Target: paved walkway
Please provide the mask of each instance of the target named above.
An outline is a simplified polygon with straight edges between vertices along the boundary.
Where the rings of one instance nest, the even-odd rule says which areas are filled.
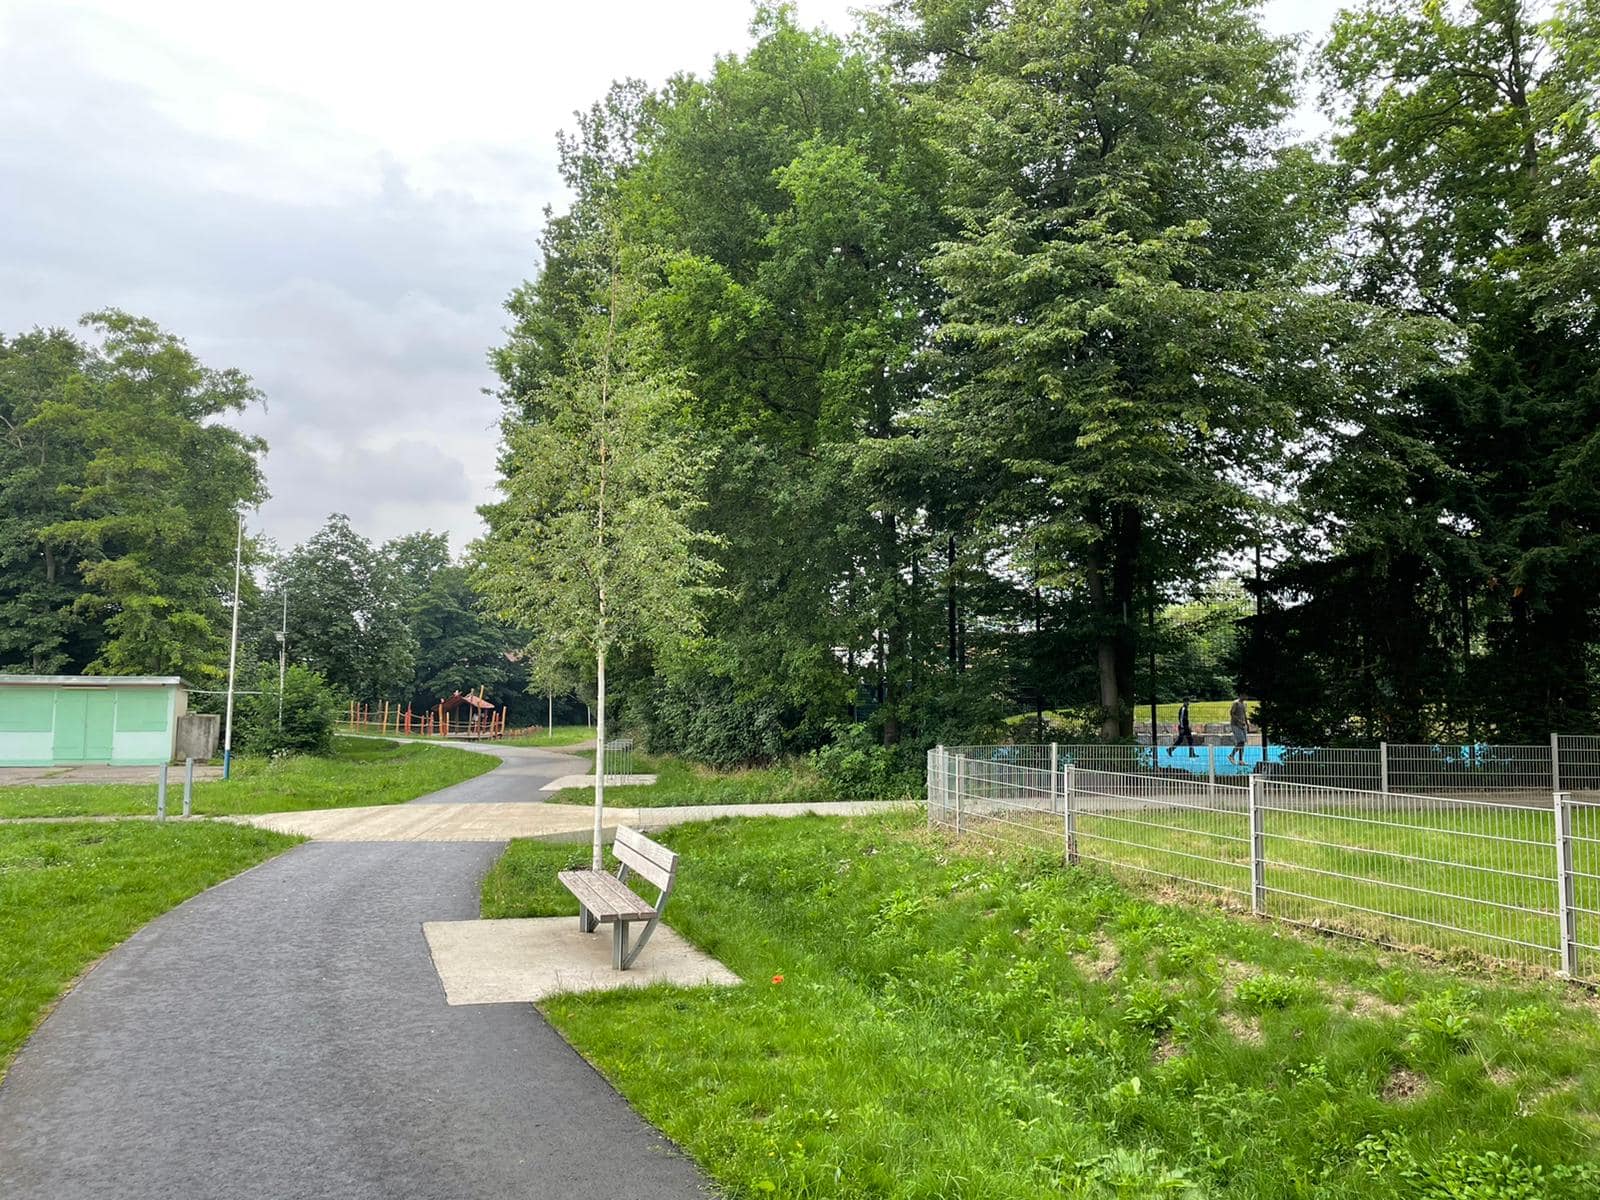
[[[158,918],[113,952],[72,991],[24,1048],[0,1087],[0,1195],[9,1200],[168,1200],[175,1197],[305,1198],[686,1198],[704,1195],[705,1180],[527,1005],[447,1006],[421,924],[477,916],[479,880],[500,852],[495,840],[409,838],[385,843],[314,842],[289,851]],[[588,817],[586,810],[537,804],[539,782],[571,769],[571,759],[535,750],[483,747],[512,763],[423,801],[382,811],[419,818],[496,812],[507,806]]]
[[[594,811],[587,805],[490,802],[416,803],[403,805],[319,810],[234,817],[235,821],[281,832],[306,836],[319,841],[356,842],[431,842],[484,841],[500,843],[516,837],[537,837],[552,841],[591,837]],[[904,807],[895,802],[827,802],[802,804],[752,804],[658,807],[607,807],[603,822],[609,837],[619,823],[649,832],[688,822],[730,817],[819,815],[857,816]]]

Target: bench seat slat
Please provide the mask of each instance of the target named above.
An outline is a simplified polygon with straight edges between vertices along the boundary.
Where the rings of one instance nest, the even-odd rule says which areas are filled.
[[[651,919],[657,915],[654,906],[647,903],[624,884],[608,873],[589,870],[569,870],[558,873],[558,879],[598,921],[608,922]]]

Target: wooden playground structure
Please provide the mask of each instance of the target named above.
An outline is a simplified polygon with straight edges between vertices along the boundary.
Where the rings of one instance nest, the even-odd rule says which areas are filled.
[[[507,730],[507,708],[497,706],[485,700],[481,688],[465,693],[457,691],[427,711],[415,712],[409,704],[403,709],[396,703],[386,701],[371,705],[349,701],[346,728],[347,732],[396,736],[409,736],[466,740],[495,740],[508,736],[538,732],[537,726]]]

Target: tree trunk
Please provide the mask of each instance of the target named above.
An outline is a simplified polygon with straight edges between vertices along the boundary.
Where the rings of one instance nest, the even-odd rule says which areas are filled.
[[[1132,616],[1137,569],[1142,549],[1142,513],[1132,505],[1122,504],[1114,508],[1109,528],[1104,531],[1099,543],[1087,556],[1087,575],[1092,608],[1098,620],[1096,654],[1100,699],[1103,711],[1102,736],[1110,740],[1130,737],[1133,729],[1132,697],[1136,648]],[[1105,565],[1109,550],[1110,566]]]
[[[592,857],[592,869],[597,872],[603,870],[603,827],[605,772],[604,756],[606,711],[606,680],[605,675],[606,653],[603,647],[597,651],[597,685],[594,808]]]
[[[948,538],[947,547],[947,617],[948,659],[953,669],[959,669],[960,656],[958,638],[958,612],[956,582],[956,561],[957,547],[955,535],[951,533]]]

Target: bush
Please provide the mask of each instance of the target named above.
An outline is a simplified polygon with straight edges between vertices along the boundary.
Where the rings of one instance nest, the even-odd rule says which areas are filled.
[[[741,698],[730,681],[703,675],[684,681],[653,680],[641,693],[630,696],[628,707],[629,723],[638,726],[651,753],[676,753],[719,769],[772,762],[783,750],[783,731],[779,706],[774,702]]]
[[[887,747],[877,743],[870,728],[861,724],[834,726],[834,741],[814,752],[809,759],[831,793],[841,800],[899,799],[919,794],[922,786],[923,755],[916,746]]]
[[[279,725],[278,672],[276,666],[263,664],[258,670],[252,694],[236,698],[235,745],[243,752],[267,755],[283,752],[291,753],[328,754],[331,750],[338,705],[335,696],[321,675],[305,667],[294,665],[288,666],[284,681],[281,729]]]

